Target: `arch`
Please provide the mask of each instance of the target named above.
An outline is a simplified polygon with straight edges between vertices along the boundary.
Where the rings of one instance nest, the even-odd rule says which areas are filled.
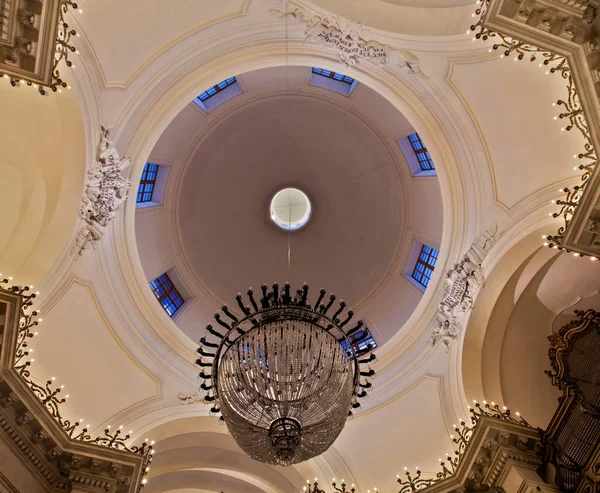
[[[197,94],[198,88],[212,85],[232,73],[239,73],[288,63],[292,65],[334,67],[333,60],[323,57],[322,52],[295,42],[286,60],[285,45],[279,40],[271,40],[267,47],[258,42],[248,42],[238,46],[234,57],[231,48],[219,58],[221,64],[217,67],[197,61],[191,69],[179,78],[174,74],[175,83],[155,85],[151,94],[139,95],[136,109],[127,111],[128,119],[124,116],[118,127],[119,141],[126,147],[124,153],[132,158],[133,177],[138,175],[154,145],[170,121]],[[461,129],[448,129],[440,120],[431,106],[423,102],[413,87],[393,74],[391,69],[367,67],[348,69],[348,74],[377,91],[407,116],[423,137],[427,139],[435,160],[441,164],[439,174],[442,192],[445,221],[442,243],[444,251],[436,275],[438,281],[448,259],[460,255],[474,226],[470,221],[474,209],[465,205],[475,200],[467,187],[468,178],[464,174],[458,156],[466,150],[457,148],[453,135]],[[137,286],[126,295],[138,298],[135,307],[145,306],[141,317],[151,324],[168,327],[167,331],[157,328],[155,335],[169,345],[193,347],[174,327],[174,323],[161,313],[140,280],[145,279],[137,253],[134,226],[135,205],[131,202],[126,205],[125,214],[117,219],[123,222],[112,229],[118,237],[114,243],[119,246],[119,252],[103,251],[118,264],[127,259],[128,266],[117,269],[127,274],[127,287]],[[421,330],[399,332],[383,350],[381,358],[389,359],[389,367],[409,350],[420,351],[414,346],[417,340],[428,336],[428,322],[435,309],[429,302],[442,287],[434,283],[415,312],[406,324]]]

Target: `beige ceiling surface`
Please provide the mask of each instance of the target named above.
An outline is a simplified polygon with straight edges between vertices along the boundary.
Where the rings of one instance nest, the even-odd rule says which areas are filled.
[[[559,195],[558,188],[561,181],[578,175],[573,169],[575,162],[574,156],[583,150],[583,137],[576,131],[568,132],[559,130],[567,124],[562,120],[554,120],[561,112],[561,107],[552,104],[565,96],[564,80],[560,77],[546,75],[546,68],[539,68],[538,63],[516,62],[511,57],[503,59],[497,58],[480,63],[456,63],[450,79],[464,99],[466,105],[480,126],[492,159],[496,200],[509,209],[530,196],[532,192],[556,184],[556,199]],[[507,94],[510,99],[510,104],[502,97],[489,96]]]
[[[84,13],[77,16],[77,20],[92,46],[108,83],[124,83],[140,68],[160,52],[190,33],[231,17],[242,14],[242,9],[247,0],[223,0],[216,2],[209,0],[179,0],[175,2],[169,2],[168,8],[164,8],[164,3],[159,0],[104,0],[100,1],[84,0],[79,4]]]
[[[414,131],[405,118],[387,101],[362,83],[347,97],[309,83],[310,67],[277,67],[237,75],[244,93],[226,102],[208,115],[192,101],[172,122],[154,148],[149,159],[171,167],[163,208],[137,209],[136,234],[140,258],[150,280],[174,265],[194,299],[176,319],[177,325],[194,340],[199,339],[213,314],[223,303],[234,304],[236,293],[287,280],[288,234],[272,225],[268,215],[269,200],[279,190],[290,185],[302,189],[312,201],[313,215],[306,227],[291,234],[291,284],[298,288],[306,281],[315,293],[322,287],[343,299],[367,321],[380,345],[399,330],[421,300],[422,293],[402,275],[414,239],[426,238],[439,248],[443,220],[439,185],[436,177],[413,178],[396,140]]]
[[[440,8],[455,7],[469,5],[475,5],[475,2],[472,0],[380,0],[386,3],[397,5],[401,5],[414,7],[429,8]]]
[[[315,288],[323,286],[341,296],[353,306],[364,300],[384,277],[399,245],[402,229],[402,191],[394,161],[378,139],[361,121],[334,105],[302,98],[287,98],[268,101],[245,108],[230,117],[209,134],[193,159],[184,179],[179,214],[184,248],[199,279],[221,300],[232,300],[240,290],[286,280],[288,234],[272,226],[268,217],[269,200],[275,192],[288,186],[298,187],[308,195],[313,205],[312,217],[304,229],[292,233],[292,284],[300,287],[304,281]]]

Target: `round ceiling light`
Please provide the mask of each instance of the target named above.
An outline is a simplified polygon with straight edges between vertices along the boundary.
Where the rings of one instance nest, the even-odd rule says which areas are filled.
[[[309,220],[311,215],[312,209],[310,201],[306,194],[300,190],[295,188],[286,188],[277,192],[271,200],[269,210],[271,219],[276,226],[284,230],[297,230],[303,227]]]

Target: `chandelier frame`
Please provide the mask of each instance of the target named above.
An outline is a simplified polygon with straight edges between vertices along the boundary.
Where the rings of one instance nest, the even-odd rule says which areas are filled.
[[[202,368],[198,378],[204,381],[200,386],[201,391],[205,392],[204,401],[212,404],[211,413],[221,415],[221,397],[219,393],[220,361],[228,354],[227,352],[238,340],[251,331],[278,322],[297,322],[306,323],[334,338],[340,346],[352,372],[352,393],[349,400],[348,416],[353,416],[353,411],[360,407],[358,400],[366,398],[368,389],[373,388],[369,379],[376,374],[371,368],[361,369],[362,365],[367,365],[376,359],[372,351],[373,347],[367,343],[367,353],[359,353],[354,344],[370,336],[367,328],[361,319],[352,326],[348,326],[354,316],[354,312],[348,309],[344,300],[340,301],[335,312],[333,307],[337,297],[331,293],[327,299],[325,289],[321,289],[315,303],[311,304],[308,299],[309,288],[306,284],[292,295],[288,282],[281,288],[275,282],[270,290],[264,283],[261,287],[262,296],[257,300],[251,287],[247,292],[248,304],[245,304],[241,294],[237,294],[236,301],[242,315],[238,317],[226,305],[213,317],[224,330],[218,330],[207,324],[207,336],[201,338],[197,352],[201,357],[195,361],[197,365]],[[222,414],[220,419],[227,422]],[[204,370],[211,368],[210,373]]]

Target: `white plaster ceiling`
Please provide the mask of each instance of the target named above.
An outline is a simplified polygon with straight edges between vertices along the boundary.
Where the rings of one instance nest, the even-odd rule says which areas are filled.
[[[197,31],[236,15],[241,15],[248,0],[225,0],[217,2],[210,0],[185,0],[174,2],[165,9],[161,0],[129,0],[125,2],[118,0],[82,0],[79,4],[84,13],[75,17],[87,39],[91,44],[107,84],[124,84],[144,65],[175,43]]]
[[[308,67],[237,73],[245,92],[207,116],[191,102],[164,132],[148,159],[170,167],[164,206],[137,211],[136,233],[141,260],[148,280],[175,265],[194,298],[175,322],[191,339],[197,339],[222,302],[231,303],[237,291],[285,276],[285,252],[282,267],[276,267],[267,254],[286,245],[265,220],[268,192],[282,176],[281,154],[312,173],[309,178],[293,169],[295,178],[321,190],[321,210],[329,211],[330,228],[321,225],[323,234],[310,240],[311,229],[306,227],[304,245],[297,235],[294,253],[302,246],[312,252],[324,248],[343,249],[350,267],[336,269],[303,263],[315,280],[296,276],[294,282],[309,281],[316,289],[327,273],[325,286],[358,306],[380,344],[396,334],[422,297],[401,275],[413,237],[439,246],[442,228],[442,206],[437,179],[413,179],[394,140],[411,132],[413,127],[390,103],[361,84],[350,98],[308,85]],[[172,343],[146,351],[134,344],[150,341],[155,335],[133,305],[120,304],[126,274],[103,256],[117,243],[112,231],[96,252],[90,251],[60,280],[60,289],[52,293],[36,350],[39,381],[56,374],[72,397],[65,408],[69,417],[90,419],[93,429],[103,423],[153,422],[157,414],[176,429],[176,416],[205,414],[205,408],[179,406],[176,392],[191,383],[173,378],[175,366],[192,351]],[[476,129],[459,137],[476,147],[480,137],[485,148],[470,165],[474,189],[484,190],[489,157],[496,191],[473,205],[485,226],[494,218],[509,222],[496,201],[507,206],[528,202],[524,215],[536,212],[538,194],[571,175],[572,135],[556,137],[551,102],[561,96],[562,80],[548,79],[535,66],[506,60],[486,61],[463,53],[417,52],[421,66],[436,69],[402,79],[399,65],[372,70],[377,75],[399,84],[413,84],[413,89],[436,88],[427,95],[428,103],[446,98],[435,117],[461,119],[453,130],[460,134],[473,121]],[[266,11],[274,2],[253,0],[245,17],[237,18],[244,1],[182,2],[166,12],[155,2],[83,2],[84,16],[77,19],[103,73],[103,82],[120,88],[98,89],[99,121],[118,126],[131,115],[134,98],[172,73],[167,69],[186,58],[186,35],[213,22],[203,33],[205,54],[188,54],[207,72],[215,54],[223,55],[230,34],[242,25],[248,32],[284,26]],[[461,387],[449,373],[447,355],[438,346],[436,363],[422,359],[409,370],[413,384],[398,381],[404,392],[386,405],[351,421],[325,459],[338,469],[351,468],[361,488],[394,486],[394,475],[407,465],[435,474],[437,457],[448,451],[448,411],[443,394],[444,381]],[[207,432],[200,423],[169,436],[148,424],[149,436],[158,443],[152,491],[216,491],[218,481],[231,481],[232,490],[246,491],[238,480],[275,481],[270,471],[258,474],[258,467],[239,472],[242,459],[225,474],[215,472],[215,457],[226,463],[238,457],[225,430],[215,432],[216,418],[203,418],[212,423]],[[471,6],[437,2],[418,6],[380,1],[319,0],[314,2],[365,25],[408,35],[462,34],[471,21]],[[504,382],[521,383],[521,360],[529,349],[540,351],[546,334],[535,332],[508,345],[502,365]],[[216,242],[218,235],[232,235],[237,232],[262,265],[245,266],[229,244]],[[267,180],[244,181],[243,167],[268,171]],[[267,154],[268,138],[257,131],[256,122],[269,129],[280,154]],[[454,37],[418,40],[427,51],[454,41]],[[75,270],[92,288],[68,285]],[[220,271],[201,262],[195,246],[219,265]],[[505,402],[510,405],[536,386],[529,384]],[[532,328],[515,317],[515,334]],[[216,445],[194,463],[185,462],[200,449],[205,451]],[[192,273],[183,256],[198,255]],[[17,109],[7,112],[6,126],[13,125]],[[81,191],[82,166],[77,181],[68,188]],[[36,261],[29,264],[44,274],[48,268]],[[320,151],[318,158],[302,150],[313,146]],[[350,179],[345,194],[337,176]],[[225,188],[237,191],[235,198],[222,197]],[[138,86],[122,90],[139,73]],[[51,236],[55,230],[42,224],[38,229]],[[288,120],[283,117],[285,107],[296,109]],[[256,144],[264,159],[249,155]],[[186,222],[182,246],[177,228]],[[393,371],[409,363],[400,357]],[[326,136],[339,147],[324,146]],[[297,468],[312,470],[315,461]],[[39,146],[56,157],[61,152]],[[254,229],[240,223],[240,213]],[[155,325],[170,322],[154,316]],[[159,102],[172,101],[167,91]],[[305,27],[297,25],[291,29],[301,33]],[[182,56],[172,56],[176,44]],[[226,215],[214,203],[230,209]],[[383,215],[369,212],[380,207]],[[139,311],[153,312],[144,304]],[[218,22],[228,16],[232,22]]]
[[[207,116],[193,101],[166,130],[149,159],[172,167],[163,208],[137,209],[136,232],[141,261],[150,280],[174,265],[194,300],[175,320],[179,327],[196,340],[221,304],[235,305],[235,295],[252,287],[257,291],[262,283],[286,282],[288,234],[273,226],[269,218],[269,201],[275,192],[290,185],[305,191],[313,204],[312,218],[305,227],[291,234],[291,285],[298,288],[306,281],[315,293],[321,286],[345,300],[369,324],[380,346],[400,329],[421,299],[421,292],[402,275],[414,239],[423,239],[439,248],[442,226],[441,197],[436,177],[413,178],[396,140],[413,131],[406,119],[372,90],[360,83],[350,98],[309,84],[309,67],[281,67],[237,75],[245,93],[226,102]]]
[[[388,3],[395,5],[402,5],[414,7],[429,8],[441,8],[454,7],[468,5],[475,5],[475,1],[474,3],[473,0],[382,0],[383,2]]]
[[[494,195],[499,204],[509,210],[528,198],[535,192],[549,186],[556,191],[556,197],[560,196],[558,190],[564,180],[577,175],[573,168],[575,161],[574,156],[583,150],[583,137],[576,131],[560,131],[566,124],[563,120],[556,118],[561,112],[561,107],[552,105],[558,100],[565,97],[564,81],[559,77],[550,77],[545,66],[540,68],[538,63],[521,63],[514,61],[514,57],[496,58],[478,62],[456,63],[452,68],[450,79],[485,136],[487,150],[490,154],[494,184]],[[511,105],[504,97],[491,97],[506,93]],[[518,79],[518,86],[513,84]]]
[[[472,20],[471,15],[476,9],[475,0],[462,0],[312,0],[312,3],[323,9],[368,27],[393,33],[400,33],[404,35],[425,36],[462,36],[468,28]]]

